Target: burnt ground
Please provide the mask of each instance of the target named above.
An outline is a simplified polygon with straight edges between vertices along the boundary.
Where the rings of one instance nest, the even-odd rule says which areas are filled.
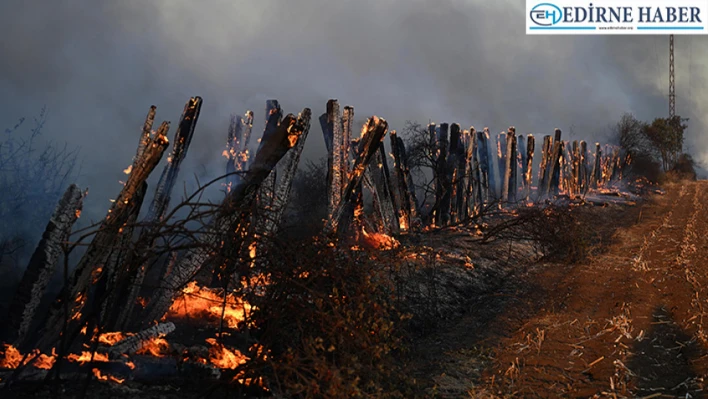
[[[427,388],[425,395],[431,397],[587,398],[596,397],[703,398],[704,377],[708,369],[708,336],[703,325],[708,296],[708,264],[708,215],[703,208],[708,196],[708,181],[683,183],[667,187],[665,195],[658,195],[640,205],[611,213],[613,219],[599,218],[590,228],[615,227],[614,232],[606,231],[608,246],[601,248],[582,262],[574,264],[529,262],[518,264],[518,270],[500,287],[475,300],[467,313],[455,321],[440,328],[417,345],[413,372]]]
[[[591,216],[585,227],[599,234],[586,259],[576,263],[542,260],[531,244],[504,239],[482,245],[477,234],[467,229],[450,228],[402,239],[405,249],[395,255],[406,259],[394,273],[399,282],[398,293],[415,316],[413,330],[421,333],[412,340],[408,374],[417,380],[421,397],[466,398],[586,398],[599,397],[702,398],[703,377],[708,369],[708,338],[703,327],[704,306],[708,306],[708,275],[703,271],[708,257],[708,215],[703,208],[708,195],[708,182],[690,182],[666,187],[666,195],[656,195],[636,205],[585,206]],[[150,398],[203,397],[211,383],[195,381],[111,384],[92,381],[88,397],[141,397]],[[57,392],[65,391],[63,397],[74,397],[82,388],[81,380],[51,385],[26,382],[11,392],[0,392],[0,397],[56,397]]]

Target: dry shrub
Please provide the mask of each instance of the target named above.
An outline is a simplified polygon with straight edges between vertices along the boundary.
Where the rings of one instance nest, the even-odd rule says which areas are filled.
[[[373,260],[364,252],[340,252],[328,246],[310,243],[297,246],[281,246],[269,273],[270,284],[264,296],[257,299],[257,311],[252,315],[258,326],[257,339],[270,353],[270,358],[265,361],[261,372],[268,376],[275,389],[288,397],[306,398],[407,397],[411,387],[391,354],[403,350],[402,320],[406,318],[395,308],[391,287],[380,264]]]

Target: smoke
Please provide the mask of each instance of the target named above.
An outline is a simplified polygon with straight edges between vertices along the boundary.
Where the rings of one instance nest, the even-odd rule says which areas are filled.
[[[319,0],[200,0],[125,0],[113,2],[6,0],[0,20],[5,32],[0,41],[0,89],[4,95],[0,115],[0,126],[12,126],[20,116],[32,116],[46,103],[50,113],[45,134],[52,140],[81,147],[84,166],[79,185],[90,188],[85,215],[100,219],[119,189],[123,170],[131,161],[144,115],[152,103],[158,106],[157,120],[172,120],[173,132],[185,101],[196,94],[205,98],[201,116],[182,174],[190,188],[195,174],[202,180],[220,175],[224,169],[223,147],[230,113],[256,112],[256,138],[263,127],[265,99],[276,97],[287,114],[309,106],[319,116],[329,98],[338,98],[343,105],[353,105],[359,123],[374,113],[388,120],[391,129],[402,129],[406,120],[460,123],[464,128],[489,126],[494,135],[513,124],[519,133],[550,134],[556,126],[578,139],[605,141],[609,126],[627,111],[646,121],[668,114],[668,38],[664,36],[525,36],[523,1],[421,0],[362,0],[342,2]],[[699,162],[708,163],[708,139],[702,133],[708,125],[708,117],[701,111],[708,102],[705,68],[699,68],[708,57],[708,41],[702,36],[676,36],[677,113],[690,119],[686,147]],[[304,156],[316,159],[325,153],[320,131],[315,122]]]

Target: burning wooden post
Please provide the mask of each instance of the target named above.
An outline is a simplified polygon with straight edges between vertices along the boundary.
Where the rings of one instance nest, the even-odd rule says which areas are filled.
[[[498,176],[500,183],[500,185],[498,189],[500,194],[497,198],[503,201],[507,196],[504,191],[504,187],[505,185],[504,181],[506,177],[506,163],[507,141],[507,134],[504,132],[500,132],[497,137],[497,164]],[[497,188],[495,185],[493,189],[496,193]]]
[[[126,183],[100,226],[86,252],[79,262],[68,285],[64,287],[50,312],[45,331],[38,345],[40,350],[48,350],[55,344],[62,330],[63,310],[63,301],[71,303],[67,324],[72,332],[68,336],[74,336],[73,331],[77,329],[80,321],[84,317],[81,313],[92,279],[101,277],[101,267],[105,264],[111,248],[115,245],[114,241],[118,232],[124,225],[127,219],[134,211],[136,204],[136,193],[159,162],[168,144],[167,134],[169,127],[169,122],[163,122],[154,136],[141,135],[140,145],[143,149],[135,159]]]
[[[248,145],[252,131],[253,119],[253,112],[248,110],[243,117],[239,117],[232,115],[228,132],[227,147],[223,154],[227,158],[226,177],[227,192],[241,180],[239,174],[244,172],[247,166],[249,159]]]
[[[561,177],[560,175],[561,189],[570,197],[572,197],[574,193],[573,174],[572,165],[573,165],[573,161],[572,144],[569,142],[563,142],[561,158]]]
[[[181,164],[185,158],[195,130],[203,100],[199,97],[192,97],[186,103],[173,139],[172,149],[158,183],[145,221],[148,226],[141,233],[138,239],[137,244],[140,251],[147,251],[152,249],[155,244],[154,229],[157,228],[156,224],[162,221],[169,206],[173,189],[176,184]],[[113,298],[109,300],[112,304],[109,308],[113,308],[114,313],[112,317],[103,319],[112,319],[114,330],[120,330],[126,328],[148,269],[148,263],[137,262],[131,259],[125,262],[121,272],[118,276]],[[229,134],[229,143],[234,143],[232,149],[237,156],[228,163],[227,170],[231,167],[235,170],[243,166],[238,155],[248,154],[238,144],[243,138],[241,134],[230,129]],[[229,182],[236,182],[235,178]]]
[[[490,139],[489,130],[486,126],[482,132],[477,132],[478,150],[480,165],[481,183],[482,199],[485,204],[487,204],[491,201],[492,197],[489,187],[494,185],[493,179],[493,175],[490,171],[489,140]]]
[[[550,180],[551,185],[550,186],[548,192],[554,195],[558,195],[559,191],[560,179],[562,164],[562,154],[564,143],[561,139],[561,129],[556,128],[554,132],[555,133],[552,157]]]
[[[347,213],[347,207],[351,210],[354,206],[354,202],[356,195],[356,188],[360,186],[366,169],[379,147],[386,133],[388,125],[384,119],[373,116],[367,121],[362,130],[362,135],[358,143],[358,154],[348,180],[348,184],[345,188],[342,199],[335,209],[334,213],[325,226],[324,233],[329,234],[336,232],[340,224],[343,214]]]
[[[197,244],[184,255],[154,293],[150,301],[150,308],[143,324],[151,324],[153,320],[158,320],[166,313],[179,289],[189,281],[206,261],[222,248],[223,244],[242,240],[236,236],[240,223],[248,218],[248,213],[252,206],[258,188],[286,153],[293,148],[304,131],[309,130],[311,114],[310,108],[305,108],[298,117],[288,114],[281,122],[277,129],[264,136],[261,141],[253,162],[241,181],[227,196],[222,203],[219,212],[209,226],[209,231],[198,239]]]
[[[40,302],[62,252],[62,246],[69,237],[73,225],[81,213],[84,195],[78,186],[72,184],[67,189],[57,205],[31,258],[11,303],[10,304],[4,328],[7,332],[3,341],[10,342],[16,347],[23,347],[26,338]]]
[[[549,185],[550,175],[549,175],[551,155],[552,151],[552,137],[549,135],[545,135],[542,150],[542,155],[540,163],[539,172],[539,180],[538,189],[540,197],[544,197],[548,193],[547,189]]]
[[[133,354],[139,350],[148,342],[152,339],[161,337],[167,335],[175,330],[175,325],[171,321],[166,323],[160,323],[121,340],[111,346],[108,350],[109,357],[114,359],[124,355],[129,355]]]
[[[413,225],[413,221],[418,217],[417,205],[417,201],[415,193],[415,189],[407,160],[407,156],[405,146],[403,140],[397,136],[395,131],[391,131],[391,138],[392,150],[394,157],[394,165],[395,175],[397,179],[398,195],[400,197],[398,208],[402,215],[401,226],[401,230],[405,231],[410,229]]]
[[[526,156],[525,160],[526,164],[524,178],[525,183],[524,186],[524,200],[529,201],[531,190],[532,183],[533,179],[533,166],[535,147],[535,139],[533,135],[529,134],[527,139]]]
[[[366,172],[371,181],[375,200],[384,229],[384,232],[388,234],[400,234],[400,227],[397,215],[398,213],[392,197],[393,192],[387,163],[385,155],[384,143],[382,141],[373,156],[372,161],[368,166]]]

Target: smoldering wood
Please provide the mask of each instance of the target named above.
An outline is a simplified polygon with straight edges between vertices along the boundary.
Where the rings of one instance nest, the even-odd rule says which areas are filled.
[[[76,317],[81,311],[83,304],[79,299],[81,295],[86,295],[86,291],[91,281],[91,277],[98,267],[104,264],[108,255],[107,249],[112,247],[113,241],[118,231],[123,225],[135,208],[136,193],[157,165],[167,147],[169,142],[166,136],[169,129],[169,122],[163,122],[154,137],[151,136],[140,157],[133,168],[123,188],[111,207],[73,273],[68,285],[64,287],[53,305],[46,323],[46,329],[42,335],[37,347],[44,351],[49,350],[58,338],[63,326],[64,315],[62,301],[66,300],[72,303],[72,308],[67,316],[72,329],[77,328],[77,321],[83,317]]]
[[[136,191],[135,197],[135,203],[130,212],[123,226],[118,231],[115,237],[115,242],[108,256],[102,272],[106,287],[106,294],[107,298],[102,298],[92,301],[93,305],[100,304],[101,312],[100,319],[104,325],[112,327],[113,320],[118,316],[117,314],[124,304],[122,302],[124,292],[123,288],[124,282],[128,281],[133,277],[129,275],[130,270],[127,266],[130,261],[130,256],[132,251],[131,246],[135,226],[148,186],[147,182],[143,182],[142,186]]]
[[[62,253],[62,246],[69,237],[73,225],[78,218],[82,209],[84,194],[78,186],[72,184],[67,189],[58,203],[30,260],[9,307],[6,320],[4,341],[12,343],[15,347],[25,349],[24,344],[32,324],[35,320],[35,314]]]
[[[149,142],[152,132],[152,128],[154,124],[154,120],[156,113],[156,105],[151,105],[145,120],[139,142],[135,157],[134,158],[132,167],[135,167],[142,154],[142,153]]]
[[[142,230],[138,239],[136,252],[148,251],[154,248],[155,242],[154,230],[159,222],[163,219],[171,201],[171,197],[182,163],[186,157],[199,117],[203,102],[202,98],[197,96],[189,99],[186,103],[173,139],[172,149],[157,186],[145,220],[147,227]],[[125,276],[119,276],[115,289],[117,297],[111,300],[111,306],[118,312],[111,317],[102,319],[111,319],[114,330],[120,330],[127,327],[127,323],[134,307],[150,263],[143,263],[129,257],[122,268],[125,272]],[[234,126],[230,128],[228,142],[233,144],[233,154],[239,155],[243,149],[237,146],[242,138],[243,125]],[[241,167],[237,157],[227,162],[227,171],[230,164],[232,168]],[[236,120],[232,118],[232,126]],[[120,299],[122,303],[116,303]]]
[[[154,320],[158,320],[165,314],[178,290],[190,280],[206,260],[212,256],[214,252],[220,250],[222,242],[231,242],[240,239],[237,232],[240,222],[248,218],[248,213],[255,199],[255,193],[270,172],[282,158],[296,143],[301,134],[309,128],[311,113],[310,108],[306,108],[296,117],[290,113],[286,116],[275,131],[263,137],[257,151],[253,162],[240,183],[230,191],[221,204],[219,211],[209,226],[209,231],[201,236],[198,243],[183,256],[158,288],[154,291],[144,324],[149,324]]]
[[[365,173],[368,181],[370,181],[372,193],[376,202],[378,213],[381,219],[381,223],[386,234],[400,234],[400,228],[396,208],[393,202],[392,194],[391,183],[386,162],[384,144],[382,141],[373,155],[371,163],[368,166]]]
[[[410,187],[408,187],[407,181],[405,175],[402,157],[402,148],[404,150],[402,139],[399,145],[399,138],[395,130],[390,131],[390,142],[394,161],[393,166],[395,183],[394,198],[398,210],[399,218],[399,226],[402,231],[408,231],[411,225],[411,202],[409,194]]]
[[[333,138],[333,147],[332,151],[333,163],[333,168],[332,172],[333,176],[332,186],[330,188],[334,206],[340,202],[343,188],[344,152],[345,146],[343,140],[342,124],[339,104],[337,100],[330,100],[327,105],[328,121],[332,124]]]
[[[365,170],[371,161],[384,137],[387,131],[388,124],[385,120],[376,116],[372,116],[363,127],[362,132],[362,136],[358,143],[358,154],[349,177],[342,199],[335,209],[333,214],[326,224],[324,230],[325,234],[331,234],[337,231],[339,225],[343,215],[348,213],[347,208],[351,209],[354,205],[356,190],[361,184]]]
[[[242,117],[232,115],[227,138],[227,146],[224,154],[227,158],[226,177],[227,192],[241,180],[240,174],[247,169],[250,158],[248,147],[252,130],[254,113],[249,109]]]
[[[526,154],[526,165],[524,178],[525,184],[524,198],[527,202],[530,197],[531,190],[533,178],[533,167],[535,147],[535,139],[533,135],[529,134],[527,139]]]
[[[482,132],[477,132],[478,146],[478,152],[480,164],[481,184],[482,197],[483,204],[488,204],[492,198],[490,191],[490,186],[493,186],[493,177],[490,171],[490,160],[488,142],[489,144],[489,130],[486,126]]]
[[[129,355],[133,354],[142,348],[150,340],[154,338],[158,338],[166,335],[176,330],[175,324],[171,322],[167,322],[165,323],[160,323],[125,338],[111,346],[107,351],[109,358],[115,359],[123,355]]]
[[[561,175],[560,177],[561,187],[566,193],[568,195],[572,197],[574,193],[573,179],[572,172],[572,148],[571,143],[567,142],[563,142],[561,158]]]
[[[497,135],[496,144],[497,173],[500,183],[498,189],[499,195],[496,197],[503,201],[506,197],[506,194],[504,193],[504,189],[506,173],[506,161],[507,137],[505,132],[501,132]],[[493,185],[492,190],[496,191],[497,187]]]
[[[342,171],[341,169],[342,177],[342,191],[347,184],[351,166],[350,161],[350,155],[351,135],[354,119],[354,108],[351,106],[345,106],[342,113]]]

